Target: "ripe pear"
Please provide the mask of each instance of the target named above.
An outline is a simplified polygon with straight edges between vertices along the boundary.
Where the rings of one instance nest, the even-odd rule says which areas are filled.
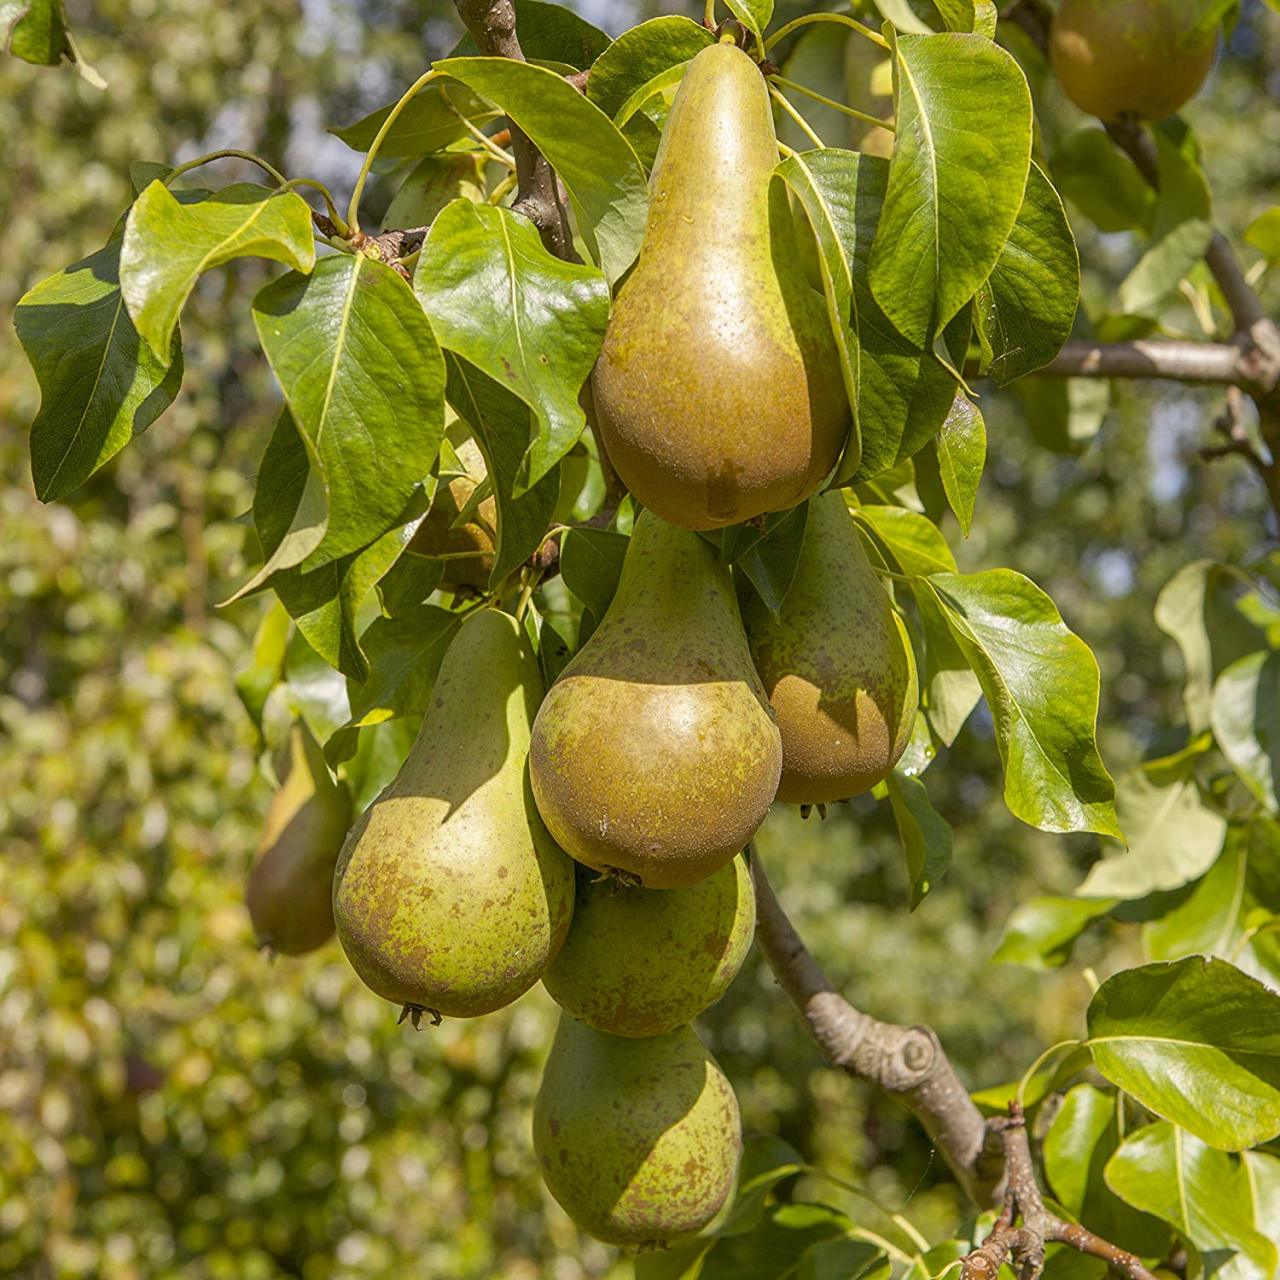
[[[334,934],[334,922],[331,901],[333,870],[351,819],[350,795],[344,783],[332,781],[319,745],[300,722],[291,728],[280,786],[269,803],[263,836],[254,857],[246,888],[246,901],[260,945],[284,954],[298,955],[318,948]]]
[[[653,890],[605,882],[580,869],[573,918],[565,944],[543,978],[543,985],[562,1008],[599,1030],[627,1038],[659,1036],[685,1024],[719,1000],[740,969],[750,947],[755,925],[755,896],[749,869],[741,855],[698,884],[679,889]]]
[[[531,780],[539,809],[555,839],[580,862],[650,888],[667,889],[693,884],[716,871],[743,849],[766,816],[776,790],[782,761],[780,735],[749,655],[728,570],[701,536],[672,526],[646,510],[637,520],[616,594],[602,622],[549,691],[535,722],[530,757]]]
[[[658,1037],[638,1040],[611,1036],[562,1014],[532,1115],[534,1148],[547,1188],[580,1228],[604,1242],[633,1245],[658,1245],[700,1230],[716,1215],[730,1193],[742,1147],[737,1100],[727,1078],[690,1028],[683,1027]]]
[[[1213,64],[1217,42],[1216,26],[1197,37],[1198,0],[1062,0],[1052,23],[1049,53],[1055,74],[1070,100],[1083,110],[1110,123],[1126,117],[1160,121],[1176,112],[1199,91]]]
[[[743,617],[755,663],[777,716],[783,742],[783,769],[777,797],[787,803],[812,804],[842,800],[864,793],[888,775],[908,744],[918,704],[917,674],[910,639],[869,560],[844,499],[835,491],[811,500],[799,565],[777,620],[754,593],[742,590]]]
[[[779,157],[766,82],[752,59],[731,44],[719,43],[696,54],[683,77],[665,126],[650,181],[649,219],[637,265],[618,293],[592,381],[602,439],[612,463],[635,497],[663,518],[689,529],[711,529],[792,507],[814,492],[836,463],[851,420],[824,301],[806,281],[783,185],[770,179]]]
[[[493,566],[497,520],[496,503],[492,495],[481,500],[472,518],[456,528],[454,523],[487,475],[483,455],[473,439],[467,438],[456,447],[457,457],[465,468],[465,474],[456,476],[439,486],[431,507],[409,543],[409,551],[421,556],[443,561],[443,586],[454,589],[465,586],[481,590],[487,586]]]
[[[339,857],[333,889],[337,932],[350,962],[372,991],[410,1010],[470,1018],[509,1004],[538,980],[562,944],[571,917],[574,891],[573,864],[548,835],[531,800],[526,773],[530,727],[542,690],[538,662],[519,622],[505,613],[487,608],[465,619],[442,661],[427,716],[400,772],[356,823]]]

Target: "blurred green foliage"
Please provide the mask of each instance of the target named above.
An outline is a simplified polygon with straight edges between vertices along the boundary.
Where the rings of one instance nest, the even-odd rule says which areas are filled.
[[[628,1276],[630,1264],[580,1236],[540,1188],[528,1142],[528,1112],[555,1012],[540,990],[499,1015],[415,1034],[358,983],[334,942],[308,960],[271,962],[255,951],[241,888],[269,793],[252,727],[232,688],[264,602],[217,609],[256,557],[242,514],[274,411],[263,363],[250,338],[247,303],[266,267],[244,262],[203,281],[185,319],[189,371],[178,404],[69,502],[45,508],[31,494],[24,439],[38,393],[11,334],[0,346],[0,1228],[0,1276],[45,1277],[533,1277]],[[178,160],[214,146],[246,146],[343,185],[354,166],[319,130],[381,104],[458,34],[445,0],[222,7],[189,0],[98,0],[91,14],[68,6],[84,51],[111,86],[102,94],[69,72],[0,61],[0,311],[7,316],[23,288],[100,244],[127,200],[130,160]],[[1081,456],[1051,454],[1036,441],[1036,406],[1014,391],[984,399],[993,450],[963,568],[1011,564],[1045,587],[1103,664],[1102,748],[1113,771],[1182,741],[1178,658],[1150,617],[1156,591],[1190,559],[1245,559],[1267,539],[1264,497],[1240,461],[1198,462],[1220,404],[1213,394],[1166,386],[1117,386],[1101,433]],[[933,800],[957,830],[955,868],[913,916],[888,808],[866,800],[807,823],[788,810],[769,819],[759,847],[798,926],[832,977],[872,1014],[933,1024],[975,1088],[1018,1076],[1042,1045],[1077,1031],[1089,990],[1076,967],[1045,975],[988,964],[1012,906],[1034,893],[1070,891],[1098,849],[1092,838],[1054,838],[1022,828],[1004,812],[989,721],[981,712],[927,777]],[[777,1134],[941,1238],[965,1208],[908,1114],[823,1066],[766,971],[753,959],[702,1028],[738,1089],[747,1127]],[[1280,48],[1275,19],[1251,2],[1227,60],[1187,115],[1202,139],[1220,225],[1237,239],[1280,179]],[[1139,252],[1132,236],[1082,234],[1087,297],[1098,311]],[[1076,956],[1103,975],[1139,958],[1133,934],[1088,936]],[[1048,131],[1080,123],[1050,87],[1039,103]],[[886,1228],[881,1212],[851,1195],[833,1201],[870,1227]],[[615,31],[649,11],[605,11]],[[829,1187],[796,1189],[832,1201]]]

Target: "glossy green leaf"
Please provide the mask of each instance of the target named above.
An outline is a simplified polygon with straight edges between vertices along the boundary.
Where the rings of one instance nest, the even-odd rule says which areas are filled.
[[[1105,1178],[1111,1189],[1133,1207],[1161,1218],[1216,1264],[1212,1274],[1219,1280],[1274,1280],[1278,1263],[1276,1247],[1256,1229],[1249,1176],[1241,1160],[1211,1148],[1170,1123],[1157,1123],[1138,1130],[1125,1140],[1106,1165]]]
[[[752,1134],[746,1139],[740,1164],[735,1199],[730,1211],[716,1229],[716,1236],[744,1234],[754,1230],[763,1219],[766,1202],[780,1183],[805,1169],[803,1157],[785,1140],[769,1134]]]
[[[976,315],[991,356],[984,371],[1000,386],[1050,363],[1071,333],[1079,297],[1080,271],[1077,249],[1061,200],[1042,170],[1032,162],[1018,217],[993,269],[978,296]]]
[[[1155,219],[1156,195],[1129,157],[1119,150],[1103,130],[1095,126],[1086,126],[1068,135],[1055,149],[1050,170],[1057,189],[1103,232],[1116,232],[1150,227]]]
[[[949,868],[952,858],[952,831],[950,825],[935,811],[922,780],[894,771],[887,779],[888,796],[906,856],[911,889],[910,909],[914,911]]]
[[[796,574],[802,552],[808,513],[808,503],[802,503],[790,511],[767,518],[762,535],[734,549],[730,557],[737,570],[744,575],[769,610],[777,617]]]
[[[501,114],[492,104],[456,81],[441,79],[425,85],[401,111],[382,142],[379,152],[379,158],[398,159],[421,156],[439,151],[467,135],[464,117],[477,124],[484,124]],[[367,151],[392,110],[392,103],[347,126],[329,130],[354,151]]]
[[[239,183],[211,193],[197,202],[180,202],[158,178],[139,195],[129,212],[122,245],[119,271],[123,298],[137,330],[158,358],[168,356],[181,310],[201,273],[237,258],[255,256],[282,263],[305,275],[314,268],[315,254],[310,209],[295,191],[276,192],[254,183]]]
[[[546,533],[560,494],[560,475],[554,470],[535,486],[517,497],[513,496],[516,479],[527,450],[532,428],[532,415],[526,404],[478,369],[457,357],[449,356],[447,390],[450,404],[472,429],[493,482],[498,519],[495,560],[490,579],[492,589],[536,550]]]
[[[1012,56],[986,38],[973,34],[948,33],[925,36],[903,35],[895,42],[895,146],[885,200],[871,261],[870,287],[889,318],[904,336],[922,347],[971,299],[989,276],[1011,232],[1021,206],[1030,163],[1031,101],[1025,77]]]
[[[513,0],[517,30],[523,55],[532,62],[557,62],[582,70],[590,67],[594,72],[596,60],[612,46],[608,35],[587,21],[571,8],[544,0]],[[468,32],[450,52],[449,57],[477,55],[482,52]]]
[[[1099,692],[1099,667],[1090,649],[1066,627],[1051,600],[1025,577],[1005,568],[973,574],[933,574],[927,580],[956,642],[977,675],[992,712],[1005,778],[1005,800],[1011,812],[1023,821],[1048,831],[1091,831],[1120,837],[1114,806],[1114,785],[1098,753],[1095,737]]]
[[[422,714],[426,711],[440,662],[460,621],[460,616],[431,604],[423,604],[396,617],[375,619],[361,635],[361,644],[370,664],[367,680],[350,688],[351,725],[371,725],[397,717]]]
[[[1195,266],[1202,260],[1212,235],[1210,194],[1204,175],[1197,161],[1176,145],[1163,132],[1157,131],[1159,191],[1151,242],[1141,258],[1119,288],[1119,298],[1125,312],[1139,312],[1152,308],[1170,294]]]
[[[33,64],[51,66],[56,65],[64,55],[71,56],[60,0],[19,0],[19,2],[0,5],[0,50]]]
[[[773,0],[724,0],[727,6],[733,14],[755,37],[758,48],[763,48],[763,32],[767,28],[773,12]]]
[[[964,32],[973,32],[994,39],[997,23],[998,13],[994,0],[933,0],[948,30]]]
[[[986,462],[987,436],[984,418],[978,407],[964,395],[957,393],[952,406],[935,439],[938,468],[947,500],[959,523],[963,534],[967,537],[970,532],[978,488]]]
[[[925,576],[937,573],[955,573],[957,568],[955,558],[940,529],[926,517],[903,507],[868,503],[854,509],[855,518],[873,531],[876,540],[893,560],[889,567],[909,576]]]
[[[403,522],[405,508],[434,465],[443,430],[444,365],[429,324],[405,282],[390,267],[362,255],[337,255],[320,261],[310,276],[291,273],[264,287],[252,307],[259,337],[324,488],[327,517],[322,538],[302,564],[308,570],[363,549]]]
[[[35,285],[19,302],[14,314],[15,330],[39,381],[42,403],[31,429],[30,447],[33,480],[38,497],[49,502],[70,493],[158,417],[177,395],[183,371],[179,336],[175,331],[167,360],[159,360],[141,340],[125,308],[119,284],[120,237],[113,237],[104,248]]]
[[[686,63],[714,41],[714,35],[692,19],[680,15],[668,14],[641,23],[621,34],[593,64],[586,88],[587,98],[613,119],[631,95],[659,74],[674,66]]]
[[[1119,1198],[1105,1183],[1104,1169],[1120,1143],[1122,1130],[1117,1108],[1117,1096],[1086,1083],[1069,1089],[1043,1143],[1044,1169],[1055,1198],[1077,1221],[1087,1224],[1091,1231],[1123,1249],[1143,1257],[1164,1257],[1171,1241],[1169,1229],[1156,1218],[1138,1211]]]
[[[567,530],[562,536],[560,558],[561,573],[569,589],[599,620],[603,618],[616,590],[630,538],[608,530],[582,528]]]
[[[584,238],[610,282],[616,282],[636,258],[646,225],[648,201],[646,174],[630,145],[606,115],[558,74],[539,67],[500,58],[459,58],[444,61],[436,65],[495,103],[528,134],[562,179],[575,205]]]
[[[917,34],[930,34],[933,29],[915,13],[908,0],[873,0],[874,5],[884,19],[894,25],[898,31]]]
[[[698,1280],[781,1280],[794,1274],[805,1251],[816,1244],[846,1237],[853,1224],[846,1216],[826,1206],[798,1202],[770,1207],[755,1230],[747,1234],[720,1237],[705,1258]]]
[[[1253,1220],[1258,1231],[1280,1250],[1280,1157],[1259,1151],[1244,1152],[1241,1158],[1247,1179],[1253,1210]]]
[[[1214,685],[1210,713],[1214,735],[1221,749],[1241,779],[1258,800],[1274,812],[1280,795],[1280,651],[1253,653],[1234,662],[1220,675]]]
[[[1280,996],[1222,960],[1191,957],[1174,963],[1150,965],[1117,973],[1097,990],[1088,1011],[1090,1045],[1097,1070],[1154,1113],[1175,1122],[1212,1146],[1236,1151],[1280,1136]]]
[[[479,202],[485,199],[483,176],[484,161],[481,154],[473,152],[450,152],[424,157],[410,170],[392,200],[383,219],[385,228],[404,229],[429,226],[440,212],[456,198]]]
[[[865,1240],[829,1240],[810,1246],[801,1257],[799,1267],[795,1274],[796,1280],[887,1280],[891,1272],[891,1265],[885,1253],[875,1245]]]
[[[390,617],[396,617],[423,603],[441,583],[444,570],[444,561],[411,553],[400,556],[376,584],[383,614]]]
[[[1122,853],[1096,861],[1078,892],[1085,898],[1113,897],[1134,900],[1155,892],[1176,889],[1203,875],[1219,856],[1227,829],[1226,819],[1206,802],[1195,776],[1195,756],[1190,757],[1175,768],[1165,768],[1163,761],[1150,762],[1122,777],[1117,789],[1117,813],[1129,847]]]
[[[438,215],[423,245],[413,286],[441,346],[459,355],[525,402],[533,412],[538,426],[517,476],[517,496],[538,483],[574,445],[586,423],[578,398],[601,347],[610,304],[608,286],[596,268],[562,261],[548,252],[531,222],[509,210],[459,199]]]
[[[1070,958],[1072,947],[1079,936],[1092,922],[1109,913],[1119,900],[1114,898],[1090,899],[1079,897],[1035,897],[1018,906],[1010,918],[1000,943],[992,958],[994,962],[1019,964],[1033,969],[1042,970],[1061,967]]]

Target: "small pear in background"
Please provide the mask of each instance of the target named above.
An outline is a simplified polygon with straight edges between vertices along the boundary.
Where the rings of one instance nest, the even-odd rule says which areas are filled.
[[[334,911],[340,942],[357,973],[374,992],[409,1009],[459,1017],[477,1016],[510,1003],[540,978],[563,942],[573,909],[574,865],[548,834],[533,805],[526,774],[530,726],[543,690],[538,663],[523,629],[511,615],[485,608],[463,621],[443,660],[425,722],[398,775],[358,820],[341,852],[334,883]]]
[[[652,889],[690,885],[713,873],[743,849],[766,816],[776,790],[782,758],[780,737],[751,660],[727,569],[704,539],[644,511],[637,520],[617,590],[603,621],[550,689],[535,722],[530,758],[531,779],[540,812],[555,839],[581,863]]]
[[[731,1190],[742,1150],[739,1111],[734,1091],[718,1065],[688,1026],[650,1039],[626,1039],[608,1035],[562,1014],[534,1107],[532,1140],[543,1178],[555,1198],[580,1228],[604,1242],[631,1245],[662,1245],[703,1228],[723,1206]]]
[[[909,637],[868,557],[842,494],[829,492],[811,501],[799,565],[777,620],[744,583],[741,592],[744,619],[755,664],[776,713],[783,744],[783,770],[776,798],[789,803],[816,804],[847,799],[868,791],[889,774],[908,743],[918,704],[917,674]]]
[[[472,518],[454,529],[454,523],[487,475],[484,458],[477,444],[468,437],[456,446],[457,457],[466,472],[440,484],[430,509],[410,541],[408,550],[425,558],[440,560],[442,565],[442,584],[448,588],[466,586],[481,590],[486,588],[493,568],[497,519],[496,503],[492,495],[481,500]]]
[[[751,944],[755,922],[755,896],[749,868],[742,854],[698,884],[679,889],[653,890],[603,881],[584,868],[579,873],[573,920],[564,945],[542,980],[547,990],[563,1009],[599,1030],[626,1037],[657,1036],[684,1025],[720,999],[743,964]]]
[[[284,954],[297,955],[316,949],[334,935],[331,895],[334,867],[351,819],[350,797],[345,784],[331,779],[320,746],[301,723],[293,725],[288,739],[287,758],[280,771],[281,785],[269,803],[263,836],[252,862],[246,888],[246,901],[260,945]]]
[[[846,438],[850,417],[825,304],[806,281],[784,188],[771,176],[779,158],[767,85],[755,62],[732,44],[718,43],[700,52],[688,66],[667,120],[652,173],[649,220],[638,263],[619,291],[592,382],[600,433],[614,467],[638,501],[664,518],[689,529],[711,529],[794,506],[815,491],[835,465]]]

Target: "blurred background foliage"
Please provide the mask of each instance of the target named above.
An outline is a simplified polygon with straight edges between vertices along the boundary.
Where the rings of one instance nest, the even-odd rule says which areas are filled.
[[[256,556],[243,514],[274,410],[266,368],[252,341],[247,304],[266,266],[244,261],[203,280],[184,323],[189,373],[176,406],[69,501],[44,508],[31,493],[25,438],[38,393],[9,327],[0,342],[0,1276],[504,1278],[630,1276],[630,1264],[579,1235],[539,1186],[528,1141],[528,1112],[555,1012],[539,989],[499,1015],[415,1034],[358,983],[333,941],[310,959],[272,962],[255,951],[242,886],[270,791],[234,682],[265,601],[215,608],[246,575]],[[383,104],[460,33],[446,0],[212,6],[199,0],[97,0],[68,6],[82,49],[110,85],[102,94],[68,71],[0,60],[0,313],[34,282],[100,245],[129,196],[128,165],[238,145],[345,189],[357,158],[322,130]],[[1017,1077],[1042,1045],[1076,1032],[1088,992],[1081,965],[1103,976],[1140,958],[1131,932],[1086,937],[1069,968],[1041,974],[989,963],[1013,905],[1035,893],[1070,892],[1098,850],[1093,838],[1054,838],[1019,826],[1003,809],[991,723],[980,711],[929,777],[932,798],[957,831],[955,867],[914,915],[887,807],[863,800],[820,821],[779,810],[763,830],[760,847],[795,921],[833,978],[873,1014],[934,1025],[973,1088]],[[957,548],[964,568],[1010,564],[1044,586],[1102,663],[1101,745],[1113,772],[1181,743],[1180,660],[1151,618],[1155,594],[1179,567],[1199,557],[1244,561],[1272,540],[1262,493],[1241,461],[1200,462],[1220,398],[1178,386],[1118,386],[1095,438],[1073,453],[1045,448],[1053,418],[1035,392],[984,396],[992,452],[973,536]],[[823,1066],[763,967],[752,961],[701,1028],[737,1087],[747,1128],[777,1134],[941,1238],[965,1212],[926,1140],[905,1112]],[[1227,56],[1187,115],[1202,141],[1219,225],[1236,239],[1280,186],[1280,31],[1258,3],[1247,3]],[[1096,316],[1139,252],[1132,235],[1102,235],[1079,223],[1087,300]],[[613,34],[669,5],[591,0],[580,11]],[[1046,148],[1083,122],[1035,73]],[[886,1223],[865,1201],[798,1184],[876,1229]]]

